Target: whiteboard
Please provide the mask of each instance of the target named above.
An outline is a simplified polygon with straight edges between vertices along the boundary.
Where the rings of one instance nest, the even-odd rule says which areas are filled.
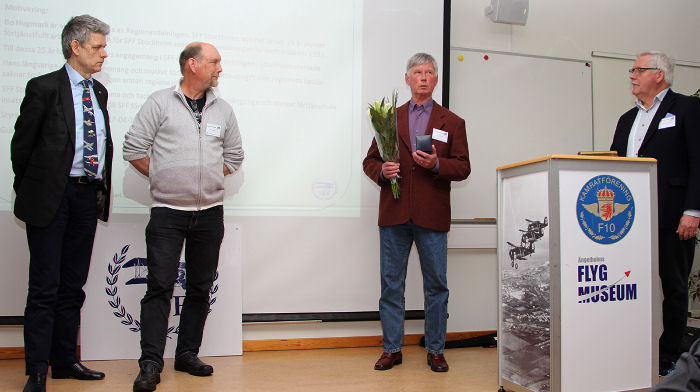
[[[493,218],[497,217],[497,167],[555,153],[574,154],[583,150],[591,150],[593,145],[592,119],[591,64],[585,61],[451,47],[450,55],[450,110],[465,119],[472,172],[466,181],[452,183],[452,219]]]

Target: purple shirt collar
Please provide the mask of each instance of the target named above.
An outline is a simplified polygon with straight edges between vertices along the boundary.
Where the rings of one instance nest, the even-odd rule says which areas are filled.
[[[430,99],[424,103],[423,104],[424,109],[429,113],[431,112],[433,107],[434,101],[433,99]],[[409,111],[411,112],[418,106],[412,97],[409,102]]]

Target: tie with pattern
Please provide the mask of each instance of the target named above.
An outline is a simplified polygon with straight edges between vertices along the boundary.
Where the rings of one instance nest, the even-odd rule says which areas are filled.
[[[85,174],[91,182],[95,178],[98,168],[97,139],[93,104],[92,104],[89,85],[87,80],[82,80],[83,90],[82,98],[83,112],[83,128],[84,132],[83,157],[83,161]]]

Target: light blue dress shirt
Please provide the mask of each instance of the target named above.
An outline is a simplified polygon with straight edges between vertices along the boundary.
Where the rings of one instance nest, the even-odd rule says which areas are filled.
[[[85,175],[83,163],[83,142],[84,138],[83,121],[83,108],[82,104],[83,86],[81,82],[85,79],[76,70],[66,63],[65,65],[69,78],[71,86],[76,127],[75,130],[75,152],[72,167],[70,173],[70,177],[80,177]],[[96,179],[102,179],[103,175],[106,143],[106,129],[104,116],[96,97],[93,87],[93,81],[91,76],[88,80],[91,97],[93,104],[97,138],[97,147],[99,163]]]

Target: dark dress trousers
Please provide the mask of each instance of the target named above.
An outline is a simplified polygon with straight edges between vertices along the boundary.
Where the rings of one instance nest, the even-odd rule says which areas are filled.
[[[72,93],[67,70],[63,67],[57,71],[31,79],[27,85],[11,144],[11,160],[15,177],[13,187],[16,193],[14,212],[16,217],[25,222],[30,255],[28,291],[24,322],[26,374],[47,373],[48,365],[65,366],[77,362],[76,345],[81,308],[85,297],[82,288],[87,278],[97,220],[108,220],[113,148],[110,132],[107,108],[107,89],[95,79],[93,87],[99,107],[103,113],[106,127],[106,140],[103,179],[85,185],[68,180],[75,151],[76,127]]]
[[[664,297],[662,309],[664,330],[660,340],[660,350],[661,368],[678,359],[681,338],[687,322],[688,294],[688,280],[694,256],[694,239],[681,241],[676,232],[683,212],[689,209],[700,210],[700,99],[678,94],[669,89],[650,124],[647,132],[638,152],[638,156],[657,159],[659,234],[659,269]],[[626,156],[629,135],[639,109],[635,107],[621,116],[618,122],[611,147],[621,156]],[[661,120],[667,116],[675,116],[675,124],[660,128]]]

